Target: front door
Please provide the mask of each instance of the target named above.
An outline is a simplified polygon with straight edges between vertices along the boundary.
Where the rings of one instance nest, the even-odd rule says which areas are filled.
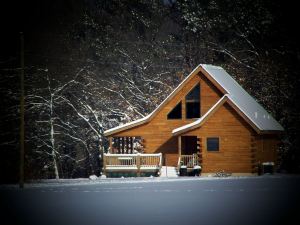
[[[184,155],[192,155],[196,153],[197,153],[197,136],[182,136],[181,139],[182,146],[181,147],[181,154]]]

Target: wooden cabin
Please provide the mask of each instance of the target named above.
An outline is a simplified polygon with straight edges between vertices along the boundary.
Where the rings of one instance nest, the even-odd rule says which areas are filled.
[[[272,116],[241,87],[223,68],[211,65],[199,64],[154,111],[145,117],[140,119],[105,131],[104,135],[110,139],[110,154],[131,154],[137,151],[133,148],[138,144],[146,154],[162,154],[163,160],[160,160],[160,165],[156,164],[159,160],[153,161],[157,169],[161,168],[162,163],[167,166],[174,166],[185,165],[189,167],[200,165],[203,174],[215,173],[222,170],[233,174],[257,174],[259,166],[263,163],[277,164],[277,150],[283,128]]]

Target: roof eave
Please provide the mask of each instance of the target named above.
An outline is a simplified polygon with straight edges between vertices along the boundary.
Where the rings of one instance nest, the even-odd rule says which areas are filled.
[[[132,128],[146,123],[149,122],[150,118],[150,115],[147,116],[142,118],[120,126],[118,126],[114,128],[104,131],[104,136],[107,137],[111,136],[111,135],[119,133],[125,130],[131,129]]]

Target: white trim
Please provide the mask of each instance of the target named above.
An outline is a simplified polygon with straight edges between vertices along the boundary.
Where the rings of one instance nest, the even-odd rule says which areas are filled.
[[[163,154],[161,153],[145,154],[144,153],[128,154],[118,154],[108,153],[104,153],[105,156],[109,156],[120,157],[129,157],[142,156],[140,157],[145,156],[160,156]]]
[[[119,166],[108,165],[105,170],[107,171],[112,170],[136,170],[138,169],[137,166],[128,166],[130,165],[123,166],[117,165]]]
[[[140,119],[124,124],[110,129],[105,131],[104,134],[106,136],[111,134],[115,132],[116,131],[120,130],[124,130],[124,128],[127,128],[129,126],[142,124],[148,121],[151,116],[154,112],[154,110],[152,113]]]

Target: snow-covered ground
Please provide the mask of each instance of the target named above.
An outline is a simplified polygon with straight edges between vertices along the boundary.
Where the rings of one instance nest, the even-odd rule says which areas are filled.
[[[1,186],[0,191],[0,201],[1,225],[9,225],[13,224],[20,225],[34,224],[51,225],[118,225],[122,224],[139,225],[151,225],[155,224],[174,225],[197,224],[212,225],[216,224],[225,225],[241,224],[246,225],[300,224],[297,210],[299,202],[300,176],[292,176],[275,174],[256,177],[229,177],[225,178],[205,177],[153,178],[129,178],[99,179],[93,180],[87,179],[57,180],[42,180],[38,182],[27,183],[25,189],[19,189],[17,185]]]
[[[138,177],[116,178],[95,177],[91,178],[63,179],[56,180],[58,179],[49,179],[33,180],[25,183],[25,188],[51,187],[62,186],[72,186],[84,185],[107,184],[111,184],[134,183],[145,183],[168,182],[185,182],[183,181],[200,182],[206,180],[214,181],[219,180],[227,180],[250,179],[276,179],[292,177],[300,177],[296,175],[276,174],[272,175],[267,174],[262,176],[240,176],[218,177],[209,176],[191,177]],[[5,185],[0,185],[0,189],[15,189],[19,188],[18,184],[3,184]]]

